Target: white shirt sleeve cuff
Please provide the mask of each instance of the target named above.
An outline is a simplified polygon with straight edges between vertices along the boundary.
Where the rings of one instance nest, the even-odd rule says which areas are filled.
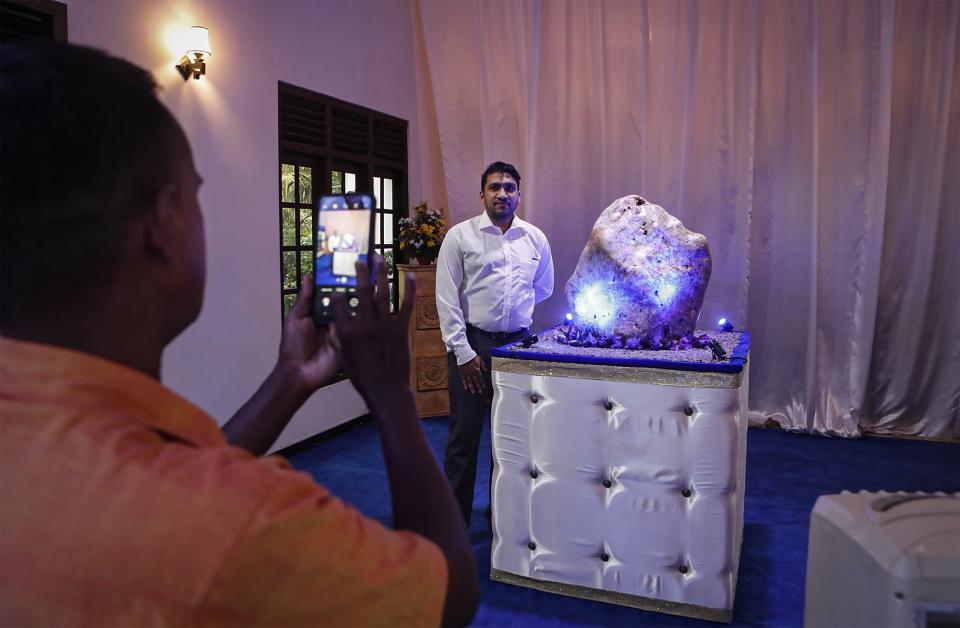
[[[467,345],[467,346],[456,348],[454,352],[457,360],[457,365],[461,366],[472,360],[477,355],[475,351]]]

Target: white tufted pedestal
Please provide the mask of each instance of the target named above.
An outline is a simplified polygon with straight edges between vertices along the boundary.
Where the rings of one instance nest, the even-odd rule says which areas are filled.
[[[671,369],[638,360],[644,366],[559,362],[557,356],[510,357],[510,351],[494,351],[492,431],[494,465],[492,485],[493,514],[492,579],[553,592],[663,612],[725,622],[731,620],[742,535],[748,369],[746,365],[747,335],[739,348],[742,359],[721,372]]]

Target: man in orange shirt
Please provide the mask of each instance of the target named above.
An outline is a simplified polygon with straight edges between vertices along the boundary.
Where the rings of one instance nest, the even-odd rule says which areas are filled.
[[[0,61],[0,174],[0,333],[0,625],[397,625],[466,624],[477,608],[478,580],[467,532],[452,495],[422,432],[410,389],[407,329],[415,286],[408,285],[400,316],[390,316],[383,261],[376,262],[377,288],[361,281],[359,313],[351,319],[342,299],[334,304],[335,326],[317,329],[308,315],[313,283],[307,280],[284,325],[277,364],[258,391],[220,431],[212,419],[158,382],[163,350],[200,312],[205,274],[203,227],[197,195],[200,182],[184,132],[156,97],[154,80],[140,68],[95,50],[62,44],[20,44],[4,48]],[[278,457],[259,458],[311,393],[331,380],[341,366],[365,400],[378,427],[391,490],[395,531],[367,519]]]

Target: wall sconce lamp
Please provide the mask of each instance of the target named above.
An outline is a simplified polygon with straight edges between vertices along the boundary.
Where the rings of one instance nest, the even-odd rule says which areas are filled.
[[[208,29],[202,26],[194,26],[189,29],[186,41],[187,49],[176,68],[186,82],[191,76],[199,81],[200,76],[205,74],[206,66],[204,58],[213,55],[210,46]]]

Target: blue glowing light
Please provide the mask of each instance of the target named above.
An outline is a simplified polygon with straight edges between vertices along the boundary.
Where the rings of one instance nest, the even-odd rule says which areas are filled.
[[[657,288],[656,297],[658,304],[662,307],[668,305],[673,299],[675,297],[678,290],[677,285],[673,282],[661,280],[658,284]]]
[[[567,321],[572,321],[573,319],[573,314],[568,312],[565,317]]]
[[[617,310],[616,297],[603,283],[597,282],[587,286],[577,294],[574,300],[574,307],[579,323],[602,328],[606,328],[613,320]]]
[[[727,319],[725,318],[720,318],[718,322],[718,325],[721,326],[725,325],[727,321]]]

